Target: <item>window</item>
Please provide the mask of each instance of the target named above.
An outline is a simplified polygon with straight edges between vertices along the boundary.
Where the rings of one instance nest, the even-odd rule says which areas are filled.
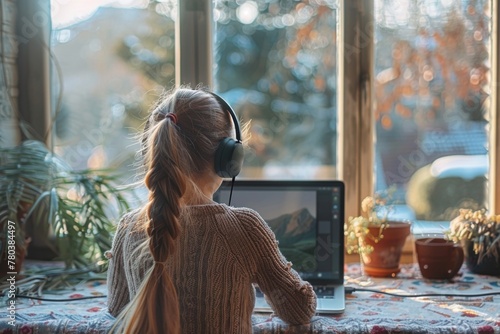
[[[447,221],[459,206],[489,204],[490,211],[500,208],[500,187],[495,166],[500,158],[499,149],[497,94],[497,41],[491,38],[497,33],[497,3],[490,0],[240,0],[167,1],[132,0],[100,2],[101,7],[66,1],[52,1],[53,21],[52,49],[54,54],[54,98],[57,116],[57,150],[76,167],[130,166],[137,148],[132,135],[138,131],[151,104],[165,87],[178,83],[211,84],[234,108],[244,121],[251,120],[251,135],[242,178],[292,178],[307,179],[340,178],[346,182],[347,215],[358,215],[362,198],[373,192],[393,187],[399,214],[411,219],[430,221]],[[68,17],[78,17],[76,22],[64,21]],[[70,8],[77,14],[68,15]]]
[[[133,0],[135,1],[84,1],[52,1],[52,13],[53,25],[51,46],[53,53],[53,89],[56,118],[55,130],[56,138],[55,143],[57,152],[76,169],[115,167],[128,172],[138,149],[134,135],[140,129],[151,106],[167,85],[175,80],[174,53],[175,39],[174,28],[175,8],[172,3]]]
[[[241,176],[251,178],[294,178],[303,179],[336,178],[337,132],[337,43],[338,1],[294,1],[290,0],[270,1],[240,1],[218,0],[216,4],[214,19],[216,24],[215,37],[214,81],[217,91],[222,94],[235,109],[243,121],[251,120],[249,146],[245,153],[245,165]]]
[[[449,221],[455,217],[460,207],[481,208],[487,203],[488,149],[488,122],[490,118],[491,72],[491,2],[487,0],[452,1],[448,0],[397,1],[389,0],[377,0],[375,4],[375,74],[374,87],[376,134],[375,158],[376,164],[376,189],[395,188],[394,198],[410,220]]]

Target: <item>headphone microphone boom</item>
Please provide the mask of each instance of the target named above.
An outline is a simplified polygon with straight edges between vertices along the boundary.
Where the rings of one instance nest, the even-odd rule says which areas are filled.
[[[214,162],[215,172],[220,176],[226,178],[235,178],[240,173],[243,163],[244,155],[244,151],[242,143],[240,126],[236,114],[229,104],[220,96],[212,92],[208,92],[215,97],[222,109],[227,111],[231,117],[234,125],[236,136],[236,140],[232,138],[228,137],[223,138],[219,144],[215,154]]]

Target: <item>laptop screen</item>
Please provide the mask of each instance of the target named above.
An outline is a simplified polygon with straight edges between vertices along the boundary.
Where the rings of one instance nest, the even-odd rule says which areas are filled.
[[[293,263],[293,268],[298,271],[302,278],[311,282],[339,284],[343,282],[344,237],[343,233],[344,215],[344,184],[340,181],[299,181],[235,180],[231,202],[231,206],[252,208],[259,213],[275,233],[282,254]],[[214,198],[218,202],[228,204],[232,181],[224,181]]]

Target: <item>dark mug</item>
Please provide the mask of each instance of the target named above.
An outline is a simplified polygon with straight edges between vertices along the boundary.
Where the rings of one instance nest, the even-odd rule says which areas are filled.
[[[456,275],[462,266],[464,259],[464,253],[462,247],[449,240],[437,237],[439,238],[427,238],[417,239],[415,242],[415,251],[416,249],[418,263],[422,276],[429,279],[450,279]]]

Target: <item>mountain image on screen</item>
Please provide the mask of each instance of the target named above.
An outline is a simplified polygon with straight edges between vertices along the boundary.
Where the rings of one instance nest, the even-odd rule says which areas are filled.
[[[268,224],[274,232],[279,243],[279,247],[282,253],[287,259],[293,263],[293,267],[299,271],[315,271],[315,266],[314,251],[316,244],[316,219],[306,207],[288,214],[284,214],[275,218],[266,220]]]

